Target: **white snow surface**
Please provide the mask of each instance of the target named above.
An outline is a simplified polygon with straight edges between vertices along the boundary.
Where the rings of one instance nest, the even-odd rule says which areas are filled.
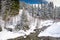
[[[0,40],[5,40],[15,38],[26,35],[23,33],[18,33],[10,32],[5,30],[5,31],[0,32]]]
[[[38,36],[38,37],[47,36],[56,37],[60,37],[60,22],[56,22],[58,23],[55,23],[49,27],[45,30],[41,32],[40,33]]]
[[[38,28],[43,28],[41,27],[52,25],[54,21],[52,20],[39,20],[38,23]]]
[[[34,29],[36,29],[37,19],[35,19],[29,15],[28,11],[26,11],[27,16],[29,21],[30,21],[30,23],[29,28],[31,29],[24,31],[25,30],[21,30],[17,32],[12,32],[2,29],[4,30],[0,32],[0,40],[5,40],[13,38],[16,38],[21,36],[26,37],[25,35],[29,35],[31,33],[35,32]],[[23,11],[24,10],[20,10],[19,15],[16,16],[11,18],[11,21],[9,21],[6,25],[7,28],[11,28],[14,29],[15,27],[16,24],[17,26],[18,21],[19,23],[21,18],[20,17]],[[2,22],[0,22],[1,24],[3,21],[3,25],[4,24],[3,20]],[[8,23],[11,22],[12,21],[12,25],[11,23]],[[14,20],[12,20],[12,19],[13,19]],[[4,27],[3,26],[3,28],[4,28]]]
[[[25,38],[27,38],[25,37],[31,33],[35,33],[34,29],[35,30],[38,22],[38,28],[42,28],[44,26],[52,25],[53,23],[53,21],[51,20],[40,20],[36,18],[34,18],[31,16],[30,16],[28,11],[25,11],[25,15],[26,14],[28,18],[27,18],[29,21],[30,22],[29,27],[31,29],[25,30],[27,31],[21,30],[17,32],[12,32],[5,30],[4,29],[4,23],[6,23],[2,20],[0,20],[1,22],[0,23],[1,27],[2,25],[3,31],[0,32],[0,40],[5,40],[13,38],[16,38],[22,36]],[[18,15],[16,16],[11,18],[9,22],[7,22],[6,26],[7,28],[11,28],[14,29],[18,22],[19,23],[21,19],[22,18],[20,18],[23,11],[24,10],[20,10]]]

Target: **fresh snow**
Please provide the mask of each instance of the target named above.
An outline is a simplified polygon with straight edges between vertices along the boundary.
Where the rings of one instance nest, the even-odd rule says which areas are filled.
[[[35,18],[29,15],[29,13],[26,9],[25,12],[26,16],[27,14],[27,18],[29,22],[29,28],[31,28],[25,31],[23,30],[19,30],[18,32],[12,31],[13,32],[7,31],[8,30],[4,29],[4,26],[5,22],[4,21],[0,19],[1,23],[0,21],[1,26],[3,29],[4,30],[0,32],[0,40],[5,40],[13,38],[16,38],[22,36],[25,38],[27,37],[25,36],[32,34],[30,33],[35,33],[35,31],[33,31],[37,28],[35,27],[41,28],[45,26],[52,25],[53,23],[53,21],[51,20],[40,20],[37,18]],[[18,15],[10,18],[10,21],[7,22],[6,27],[6,28],[10,28],[14,29],[16,25],[20,22],[21,18],[21,17],[23,10],[20,10]]]
[[[25,31],[27,32],[26,35],[30,35],[28,34],[35,32],[34,29],[36,29],[37,24],[36,26],[37,22],[37,18],[35,22],[33,22],[30,26],[29,24],[30,29]]]
[[[21,30],[17,32],[13,31],[15,32],[11,32],[3,29],[4,30],[0,32],[0,40],[5,40],[13,38],[16,38],[22,36],[23,36],[25,39],[27,34],[28,35],[31,33],[35,32],[34,29],[36,29],[37,19],[34,18],[30,16],[28,11],[26,11],[27,16],[29,21],[30,21],[30,22],[29,28],[31,29],[24,31],[25,30]],[[11,18],[9,22],[7,22],[6,27],[6,28],[10,28],[14,29],[15,28],[15,24],[16,26],[19,21],[20,23],[20,19],[22,18],[20,18],[23,11],[24,10],[20,10],[19,14],[16,16]],[[3,22],[4,25],[4,22],[3,20],[2,22],[0,22],[1,24]],[[17,20],[17,18],[18,18],[18,19]],[[31,19],[30,20],[30,18],[31,18]],[[4,27],[3,26],[3,28],[4,28]]]
[[[25,37],[25,35],[29,35],[29,34],[34,32],[34,29],[36,29],[36,25],[37,19],[36,22],[35,22],[30,25],[30,29],[25,31],[23,30],[21,30],[17,32],[10,32],[5,30],[5,31],[0,32],[0,40],[5,40],[13,38],[16,38],[21,36]]]
[[[41,20],[37,22],[39,23],[38,26],[39,24],[38,28],[41,28],[47,26],[51,26],[52,25],[54,21],[52,20]]]
[[[13,38],[17,38],[18,37],[26,35],[23,33],[18,33],[10,32],[5,30],[5,31],[0,32],[0,40],[5,40]]]
[[[45,30],[41,32],[40,33],[38,36],[38,37],[47,36],[56,37],[60,37],[60,22],[57,22],[55,23],[49,27]]]

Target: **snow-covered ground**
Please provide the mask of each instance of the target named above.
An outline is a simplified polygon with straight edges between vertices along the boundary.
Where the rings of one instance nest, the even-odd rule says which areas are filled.
[[[60,22],[57,22],[55,23],[49,27],[45,30],[41,32],[40,33],[38,36],[38,37],[47,36],[56,37],[60,37]]]
[[[51,26],[52,25],[54,21],[52,20],[39,20],[38,23],[38,28],[41,28],[45,26]],[[39,22],[40,22],[40,23],[39,24]]]
[[[30,23],[29,28],[31,29],[24,31],[25,30],[21,30],[17,32],[12,32],[2,29],[4,30],[0,32],[0,40],[5,40],[18,37],[22,36],[25,37],[25,35],[29,35],[31,33],[35,32],[34,29],[36,29],[37,19],[35,19],[29,15],[30,14],[26,11],[27,16],[29,21],[30,21]],[[19,21],[20,23],[20,19],[22,18],[20,18],[23,11],[24,10],[20,10],[19,14],[16,16],[11,18],[9,22],[7,22],[6,27],[6,28],[10,28],[14,29],[15,28],[15,24],[16,26]],[[6,23],[2,21],[2,22],[0,22],[1,24],[3,22],[3,24]]]
[[[23,33],[17,33],[19,32],[16,33],[8,31],[5,30],[5,31],[0,32],[0,40],[5,40],[18,37],[26,35]],[[21,31],[22,31],[22,30],[21,29]]]
[[[10,31],[6,30],[3,29],[3,31],[0,32],[0,40],[7,40],[7,39],[11,39],[11,38],[17,38],[17,37],[23,36],[25,38],[27,35],[30,35],[30,33],[35,33],[35,31],[34,31],[36,28],[39,28],[39,29],[45,27],[45,26],[49,26],[49,25],[52,26],[53,25],[53,20],[40,20],[38,18],[35,18],[29,15],[29,12],[28,11],[25,11],[25,13],[27,15],[27,18],[28,19],[30,24],[29,24],[29,29],[25,31],[24,30],[19,30],[18,32],[14,32],[13,30],[11,33]],[[6,24],[6,28],[11,28],[14,29],[17,24],[18,23],[20,22],[21,19],[21,14],[22,14],[23,10],[20,10],[19,14],[17,16],[11,18],[9,22],[7,22],[7,24]],[[4,27],[2,25],[4,25],[5,22],[2,19],[0,23],[1,24],[2,28]],[[40,33],[39,36],[40,36]],[[2,23],[2,24],[1,23]],[[55,24],[56,25],[56,24]]]

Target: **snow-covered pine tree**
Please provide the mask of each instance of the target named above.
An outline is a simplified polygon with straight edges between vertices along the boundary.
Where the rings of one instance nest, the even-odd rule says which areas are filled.
[[[29,29],[28,18],[27,20],[27,15],[24,8],[23,7],[23,12],[22,12],[20,24],[17,24],[15,29],[18,30],[16,31],[23,29],[21,30],[25,30],[25,31]]]
[[[53,19],[53,14],[54,16],[53,11],[54,7],[53,2],[49,2],[51,3],[48,3],[48,12],[50,13],[48,13],[51,19],[52,17]]]

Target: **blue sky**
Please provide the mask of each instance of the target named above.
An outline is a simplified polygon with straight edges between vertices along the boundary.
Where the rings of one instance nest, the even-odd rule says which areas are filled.
[[[45,3],[43,4],[49,3],[47,1],[43,0],[21,0],[19,1],[25,2],[31,4],[38,4]]]

